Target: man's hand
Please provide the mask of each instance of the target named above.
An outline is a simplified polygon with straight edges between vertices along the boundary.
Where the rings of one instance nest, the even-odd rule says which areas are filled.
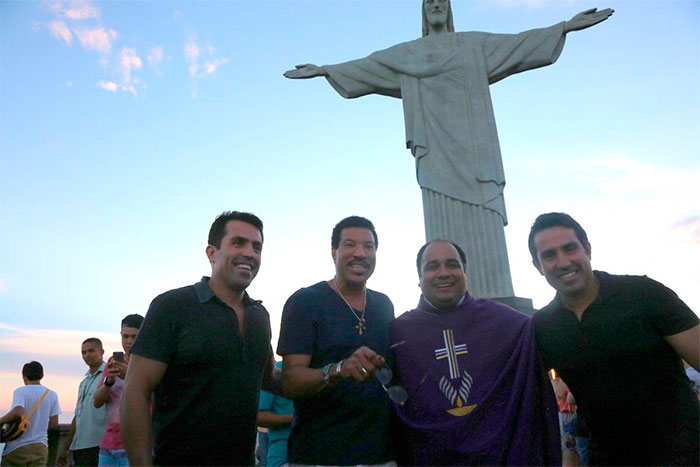
[[[597,8],[593,8],[579,13],[570,20],[565,22],[564,31],[566,33],[573,31],[582,30],[597,24],[605,20],[613,14],[614,10],[608,8],[597,12]]]
[[[320,76],[327,76],[327,72],[322,66],[320,67],[313,64],[304,64],[302,65],[296,65],[294,70],[289,70],[283,73],[284,77],[292,79],[305,79],[312,78]]]
[[[76,419],[74,415],[68,433],[63,446],[59,453],[57,461],[59,467],[68,466],[68,459],[70,447],[72,443],[74,437],[76,426]]]
[[[351,356],[344,360],[341,369],[339,376],[342,378],[352,378],[359,382],[362,382],[373,377],[375,370],[385,364],[386,359],[364,345],[355,351]]]
[[[126,378],[126,374],[128,366],[127,362],[113,360],[113,358],[110,358],[106,367],[107,371],[107,378],[109,378],[111,384],[117,376],[123,380]]]
[[[61,450],[57,458],[57,464],[59,467],[63,467],[68,465],[68,449],[65,449]]]
[[[312,397],[321,392],[327,385],[323,378],[322,368],[310,368],[311,355],[303,354],[285,354],[283,358],[282,383],[284,390],[284,397],[291,399],[298,399]],[[373,377],[375,370],[385,364],[385,358],[365,346],[359,348],[343,361],[340,369],[340,373],[336,373],[337,362],[331,365],[329,375],[331,381],[336,382],[341,379],[353,379],[358,382],[363,382]]]

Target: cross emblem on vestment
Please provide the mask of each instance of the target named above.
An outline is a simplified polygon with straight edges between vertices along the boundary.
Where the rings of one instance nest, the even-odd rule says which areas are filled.
[[[457,359],[457,355],[468,353],[466,344],[454,344],[453,330],[447,329],[443,331],[443,336],[445,347],[434,350],[436,360],[447,359],[450,372],[450,379],[454,379],[459,378],[459,369]]]

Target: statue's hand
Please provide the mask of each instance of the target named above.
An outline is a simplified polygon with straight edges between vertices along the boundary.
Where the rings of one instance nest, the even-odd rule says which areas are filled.
[[[597,24],[605,20],[613,14],[615,11],[609,8],[603,10],[597,11],[597,8],[593,8],[579,13],[570,20],[565,23],[565,33],[567,32],[581,30]]]
[[[323,67],[320,67],[313,64],[304,64],[302,65],[296,65],[295,69],[286,71],[283,75],[287,78],[294,79],[304,79],[316,77],[321,76],[326,76],[327,73]]]

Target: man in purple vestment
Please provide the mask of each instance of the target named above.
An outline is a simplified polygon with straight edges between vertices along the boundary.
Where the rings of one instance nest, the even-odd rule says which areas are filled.
[[[499,303],[486,299],[475,299],[467,293],[467,280],[465,272],[465,254],[457,244],[443,240],[435,240],[424,245],[418,253],[417,264],[422,294],[417,308],[400,316],[392,323],[391,338],[398,379],[408,392],[408,402],[396,412],[401,423],[403,463],[416,465],[561,465],[561,459],[556,402],[545,370],[538,357],[529,317]]]

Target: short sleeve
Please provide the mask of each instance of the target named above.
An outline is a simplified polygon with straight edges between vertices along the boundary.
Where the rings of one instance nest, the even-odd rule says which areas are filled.
[[[138,335],[131,349],[132,354],[160,361],[168,364],[176,350],[177,341],[176,334],[176,320],[179,315],[177,308],[177,302],[169,292],[154,299],[139,330]]]
[[[315,350],[317,322],[316,314],[310,306],[309,297],[303,290],[299,290],[287,300],[283,309],[280,332],[277,351],[278,355],[297,354],[313,355]]]
[[[644,286],[646,290],[641,294],[648,301],[647,312],[647,318],[650,320],[651,324],[661,336],[670,336],[687,330],[695,326],[700,322],[700,318],[676,295],[676,293],[664,285],[645,276],[646,280]]]
[[[260,391],[259,401],[259,405],[258,409],[261,411],[268,411],[268,412],[272,411],[274,400],[274,395],[266,391]]]
[[[13,396],[11,409],[14,409],[16,407],[22,407],[26,410],[27,410],[25,397],[24,395],[24,391],[19,390],[22,388],[18,388],[13,392]]]
[[[54,391],[50,392],[51,399],[50,416],[55,416],[61,414],[61,411],[57,395]]]

